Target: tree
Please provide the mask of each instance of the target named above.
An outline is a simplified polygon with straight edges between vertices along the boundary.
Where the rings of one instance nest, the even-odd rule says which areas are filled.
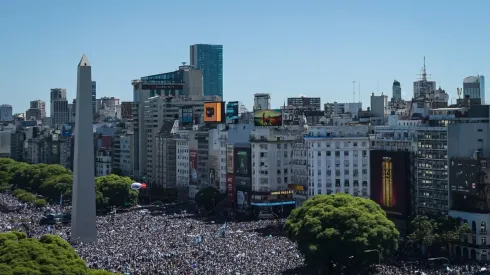
[[[126,205],[127,203],[136,204],[138,196],[138,191],[133,190],[130,188],[133,181],[128,177],[123,177],[111,174],[111,175],[104,176],[96,178],[96,189],[101,193],[104,198],[104,203],[106,207],[113,206],[121,207]]]
[[[196,202],[199,207],[202,207],[208,210],[212,210],[220,200],[221,198],[220,192],[214,187],[207,187],[203,189],[202,189],[196,194],[195,199]]]
[[[53,200],[59,199],[61,193],[65,197],[69,196],[71,193],[73,177],[71,174],[60,174],[52,176],[47,179],[40,185],[39,189],[39,193],[46,197],[47,197]]]
[[[413,244],[419,247],[422,255],[432,254],[435,255],[444,256],[449,255],[449,246],[451,243],[460,242],[463,236],[471,231],[468,225],[456,219],[447,216],[436,219],[432,219],[426,216],[416,216],[411,223],[411,232],[408,236],[408,240]]]
[[[103,275],[115,274],[109,272],[89,269],[86,265],[85,261],[80,258],[72,247],[66,241],[55,235],[44,235],[41,239],[27,238],[26,233],[16,232],[9,232],[5,233],[0,233],[0,274],[5,275],[56,275],[66,274],[78,275],[87,274],[92,275],[96,274]]]
[[[284,225],[290,239],[297,242],[299,250],[304,254],[306,263],[311,267],[323,273],[331,272],[332,264],[339,266],[346,266],[354,261],[359,265],[365,257],[365,251],[377,249],[382,255],[388,255],[396,250],[399,233],[392,222],[386,218],[386,213],[374,201],[345,194],[337,194],[333,195],[318,195],[306,201],[300,208],[294,209]]]

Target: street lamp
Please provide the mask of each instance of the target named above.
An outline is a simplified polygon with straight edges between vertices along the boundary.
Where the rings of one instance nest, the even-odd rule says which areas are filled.
[[[381,258],[381,254],[379,250],[375,249],[369,249],[371,250],[366,250],[363,252],[368,253],[377,252],[378,256],[378,265],[380,265]]]

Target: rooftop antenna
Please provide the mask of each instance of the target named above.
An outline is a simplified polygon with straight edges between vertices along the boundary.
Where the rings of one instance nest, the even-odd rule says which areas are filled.
[[[423,59],[423,64],[422,73],[420,74],[422,82],[423,81],[427,81],[427,76],[430,76],[430,74],[427,74],[426,65],[426,60],[425,55]]]
[[[361,81],[359,79],[358,86],[358,90],[359,104],[361,101],[361,96],[360,85]]]
[[[356,80],[352,81],[353,85],[353,102],[355,102],[355,97],[356,91],[355,87],[356,89],[355,85],[356,81],[354,81]]]
[[[459,100],[461,98],[462,90],[462,88],[457,88],[457,93]]]

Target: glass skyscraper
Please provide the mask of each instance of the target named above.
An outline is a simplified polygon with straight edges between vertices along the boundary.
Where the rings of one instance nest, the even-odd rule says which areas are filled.
[[[206,96],[215,95],[223,97],[223,45],[196,44],[190,46],[190,64],[196,68],[202,71],[203,77],[203,94]]]

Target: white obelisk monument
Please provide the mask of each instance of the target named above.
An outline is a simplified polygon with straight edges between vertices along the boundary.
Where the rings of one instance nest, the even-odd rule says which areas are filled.
[[[93,126],[92,95],[91,67],[87,58],[84,54],[78,66],[76,104],[76,113],[74,137],[74,160],[73,179],[72,202],[71,241],[76,243],[80,242],[87,243],[97,241],[96,214],[95,181]]]

